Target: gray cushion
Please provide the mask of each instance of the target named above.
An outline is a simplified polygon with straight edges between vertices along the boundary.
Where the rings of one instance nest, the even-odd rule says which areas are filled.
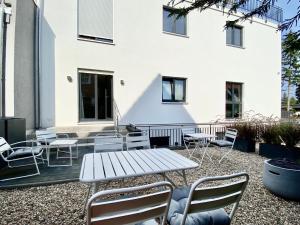
[[[226,147],[230,146],[231,147],[232,146],[232,142],[224,140],[214,140],[210,142],[211,144],[216,145],[220,147]]]
[[[219,210],[215,210],[204,212],[188,214],[185,224],[186,225],[229,225],[230,223],[230,219],[227,213],[226,213],[224,209],[217,209]],[[185,187],[187,188],[176,189],[174,190],[169,210],[168,215],[168,222],[172,225],[180,225],[183,218],[183,215],[187,200],[190,189],[189,187]]]
[[[34,155],[38,155],[43,149],[41,146],[37,146],[32,148],[21,148],[16,150],[7,157],[8,160],[13,159],[25,157],[32,156],[32,150],[34,154]]]

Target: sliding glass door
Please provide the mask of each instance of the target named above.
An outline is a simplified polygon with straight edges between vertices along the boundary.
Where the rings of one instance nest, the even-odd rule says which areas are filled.
[[[113,107],[112,86],[112,76],[108,75],[103,75],[87,73],[79,73],[79,117],[80,121],[84,121],[107,120],[113,120],[113,110],[112,105]]]

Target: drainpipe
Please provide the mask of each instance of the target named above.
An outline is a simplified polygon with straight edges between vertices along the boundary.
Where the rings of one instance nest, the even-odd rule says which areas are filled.
[[[0,6],[0,67],[1,87],[1,96],[2,94],[1,103],[1,116],[4,117],[6,116],[6,87],[5,89],[6,81],[6,65],[6,40],[7,24],[9,24],[10,20],[11,11],[11,7],[7,7],[5,4],[5,0],[2,0]]]
[[[38,129],[40,128],[40,88],[39,81],[40,83],[39,75],[40,69],[39,65],[40,61],[39,56],[40,48],[39,50],[40,30],[40,12],[39,5],[36,1],[35,20],[35,44],[34,49],[35,47],[34,56],[34,82],[34,107],[35,105],[34,112],[34,116],[35,128]]]

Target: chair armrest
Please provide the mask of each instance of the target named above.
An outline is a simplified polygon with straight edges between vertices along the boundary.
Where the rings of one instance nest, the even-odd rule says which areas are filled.
[[[35,140],[25,140],[27,141],[22,141],[11,144],[10,145],[10,146],[14,146],[20,144],[32,143],[32,147],[31,145],[32,148],[34,143],[37,145],[35,146],[41,145],[39,141]],[[22,147],[22,148],[27,147],[29,146],[19,146],[19,148]]]

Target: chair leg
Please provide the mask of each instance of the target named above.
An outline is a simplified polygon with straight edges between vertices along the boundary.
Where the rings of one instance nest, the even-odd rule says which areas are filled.
[[[35,164],[34,162],[37,172],[32,174],[21,176],[10,178],[0,180],[0,182],[2,182],[12,180],[23,178],[29,177],[33,176],[40,175],[40,173],[37,162],[35,157],[33,157]]]
[[[221,158],[219,161],[220,164],[224,158],[228,156],[226,155],[229,155],[232,151],[233,148],[230,148]]]

